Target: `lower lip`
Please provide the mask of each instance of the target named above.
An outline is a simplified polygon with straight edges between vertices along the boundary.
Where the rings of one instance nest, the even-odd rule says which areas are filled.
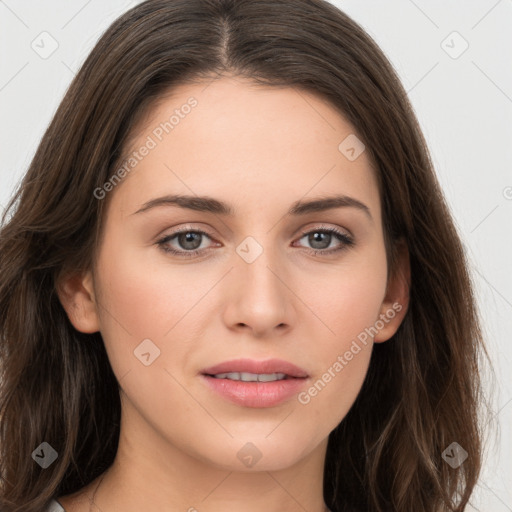
[[[227,379],[220,379],[206,375],[200,375],[211,389],[237,405],[248,407],[259,408],[270,407],[278,405],[296,395],[304,386],[308,378],[290,378],[282,380],[270,382],[250,382],[238,381]]]

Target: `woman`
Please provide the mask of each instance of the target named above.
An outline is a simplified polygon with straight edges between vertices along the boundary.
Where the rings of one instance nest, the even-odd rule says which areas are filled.
[[[323,0],[147,0],[118,19],[100,39],[67,92],[4,219],[0,240],[0,319],[2,347],[0,506],[6,512],[115,510],[376,511],[463,511],[476,484],[481,466],[479,354],[485,352],[464,250],[438,183],[423,136],[405,92],[388,60],[370,37],[341,11]]]

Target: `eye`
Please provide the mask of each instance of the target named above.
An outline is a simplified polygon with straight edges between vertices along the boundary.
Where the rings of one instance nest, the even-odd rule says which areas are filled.
[[[203,238],[206,237],[211,239],[211,235],[205,231],[188,229],[182,229],[164,237],[157,242],[157,245],[166,252],[181,257],[192,257],[200,254],[206,250],[204,247],[201,248]],[[180,248],[177,250],[168,244],[174,240]]]
[[[180,257],[188,258],[197,256],[211,249],[211,247],[201,247],[205,237],[212,240],[212,235],[205,231],[186,228],[165,236],[155,243],[165,252]],[[329,255],[348,248],[355,245],[353,238],[349,235],[335,228],[322,226],[313,230],[302,232],[302,236],[299,240],[307,238],[307,242],[313,245],[309,251],[315,255]],[[333,248],[330,244],[334,241],[338,241],[338,245]]]
[[[351,236],[334,228],[322,227],[303,232],[302,236],[299,240],[306,238],[307,242],[312,245],[311,252],[315,255],[329,255],[353,246],[355,243]],[[332,241],[339,241],[338,245],[333,248],[329,248]]]

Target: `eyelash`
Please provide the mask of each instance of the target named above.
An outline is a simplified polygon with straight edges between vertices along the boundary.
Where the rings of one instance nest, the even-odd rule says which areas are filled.
[[[327,250],[311,249],[308,251],[314,255],[330,255],[347,249],[356,244],[353,238],[335,228],[324,226],[307,231],[302,231],[299,240],[305,236],[314,233],[332,234],[342,243],[339,247]],[[197,249],[190,251],[178,251],[174,249],[170,249],[166,244],[179,235],[185,233],[194,233],[204,235],[211,239],[214,237],[211,234],[202,230],[186,229],[182,229],[164,237],[155,243],[165,252],[179,257],[188,258],[196,256],[209,249]]]

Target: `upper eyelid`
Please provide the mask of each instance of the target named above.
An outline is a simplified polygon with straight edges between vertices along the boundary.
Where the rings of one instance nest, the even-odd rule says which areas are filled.
[[[351,231],[344,227],[334,226],[319,225],[300,229],[298,234],[304,237],[304,234],[308,234],[315,231],[330,231],[334,230],[339,231],[346,231],[347,236],[354,238]],[[156,238],[160,239],[174,236],[178,234],[189,232],[199,232],[205,234],[211,238],[215,238],[214,234],[206,228],[186,226],[182,228],[178,228],[174,231],[165,235],[162,235]]]

